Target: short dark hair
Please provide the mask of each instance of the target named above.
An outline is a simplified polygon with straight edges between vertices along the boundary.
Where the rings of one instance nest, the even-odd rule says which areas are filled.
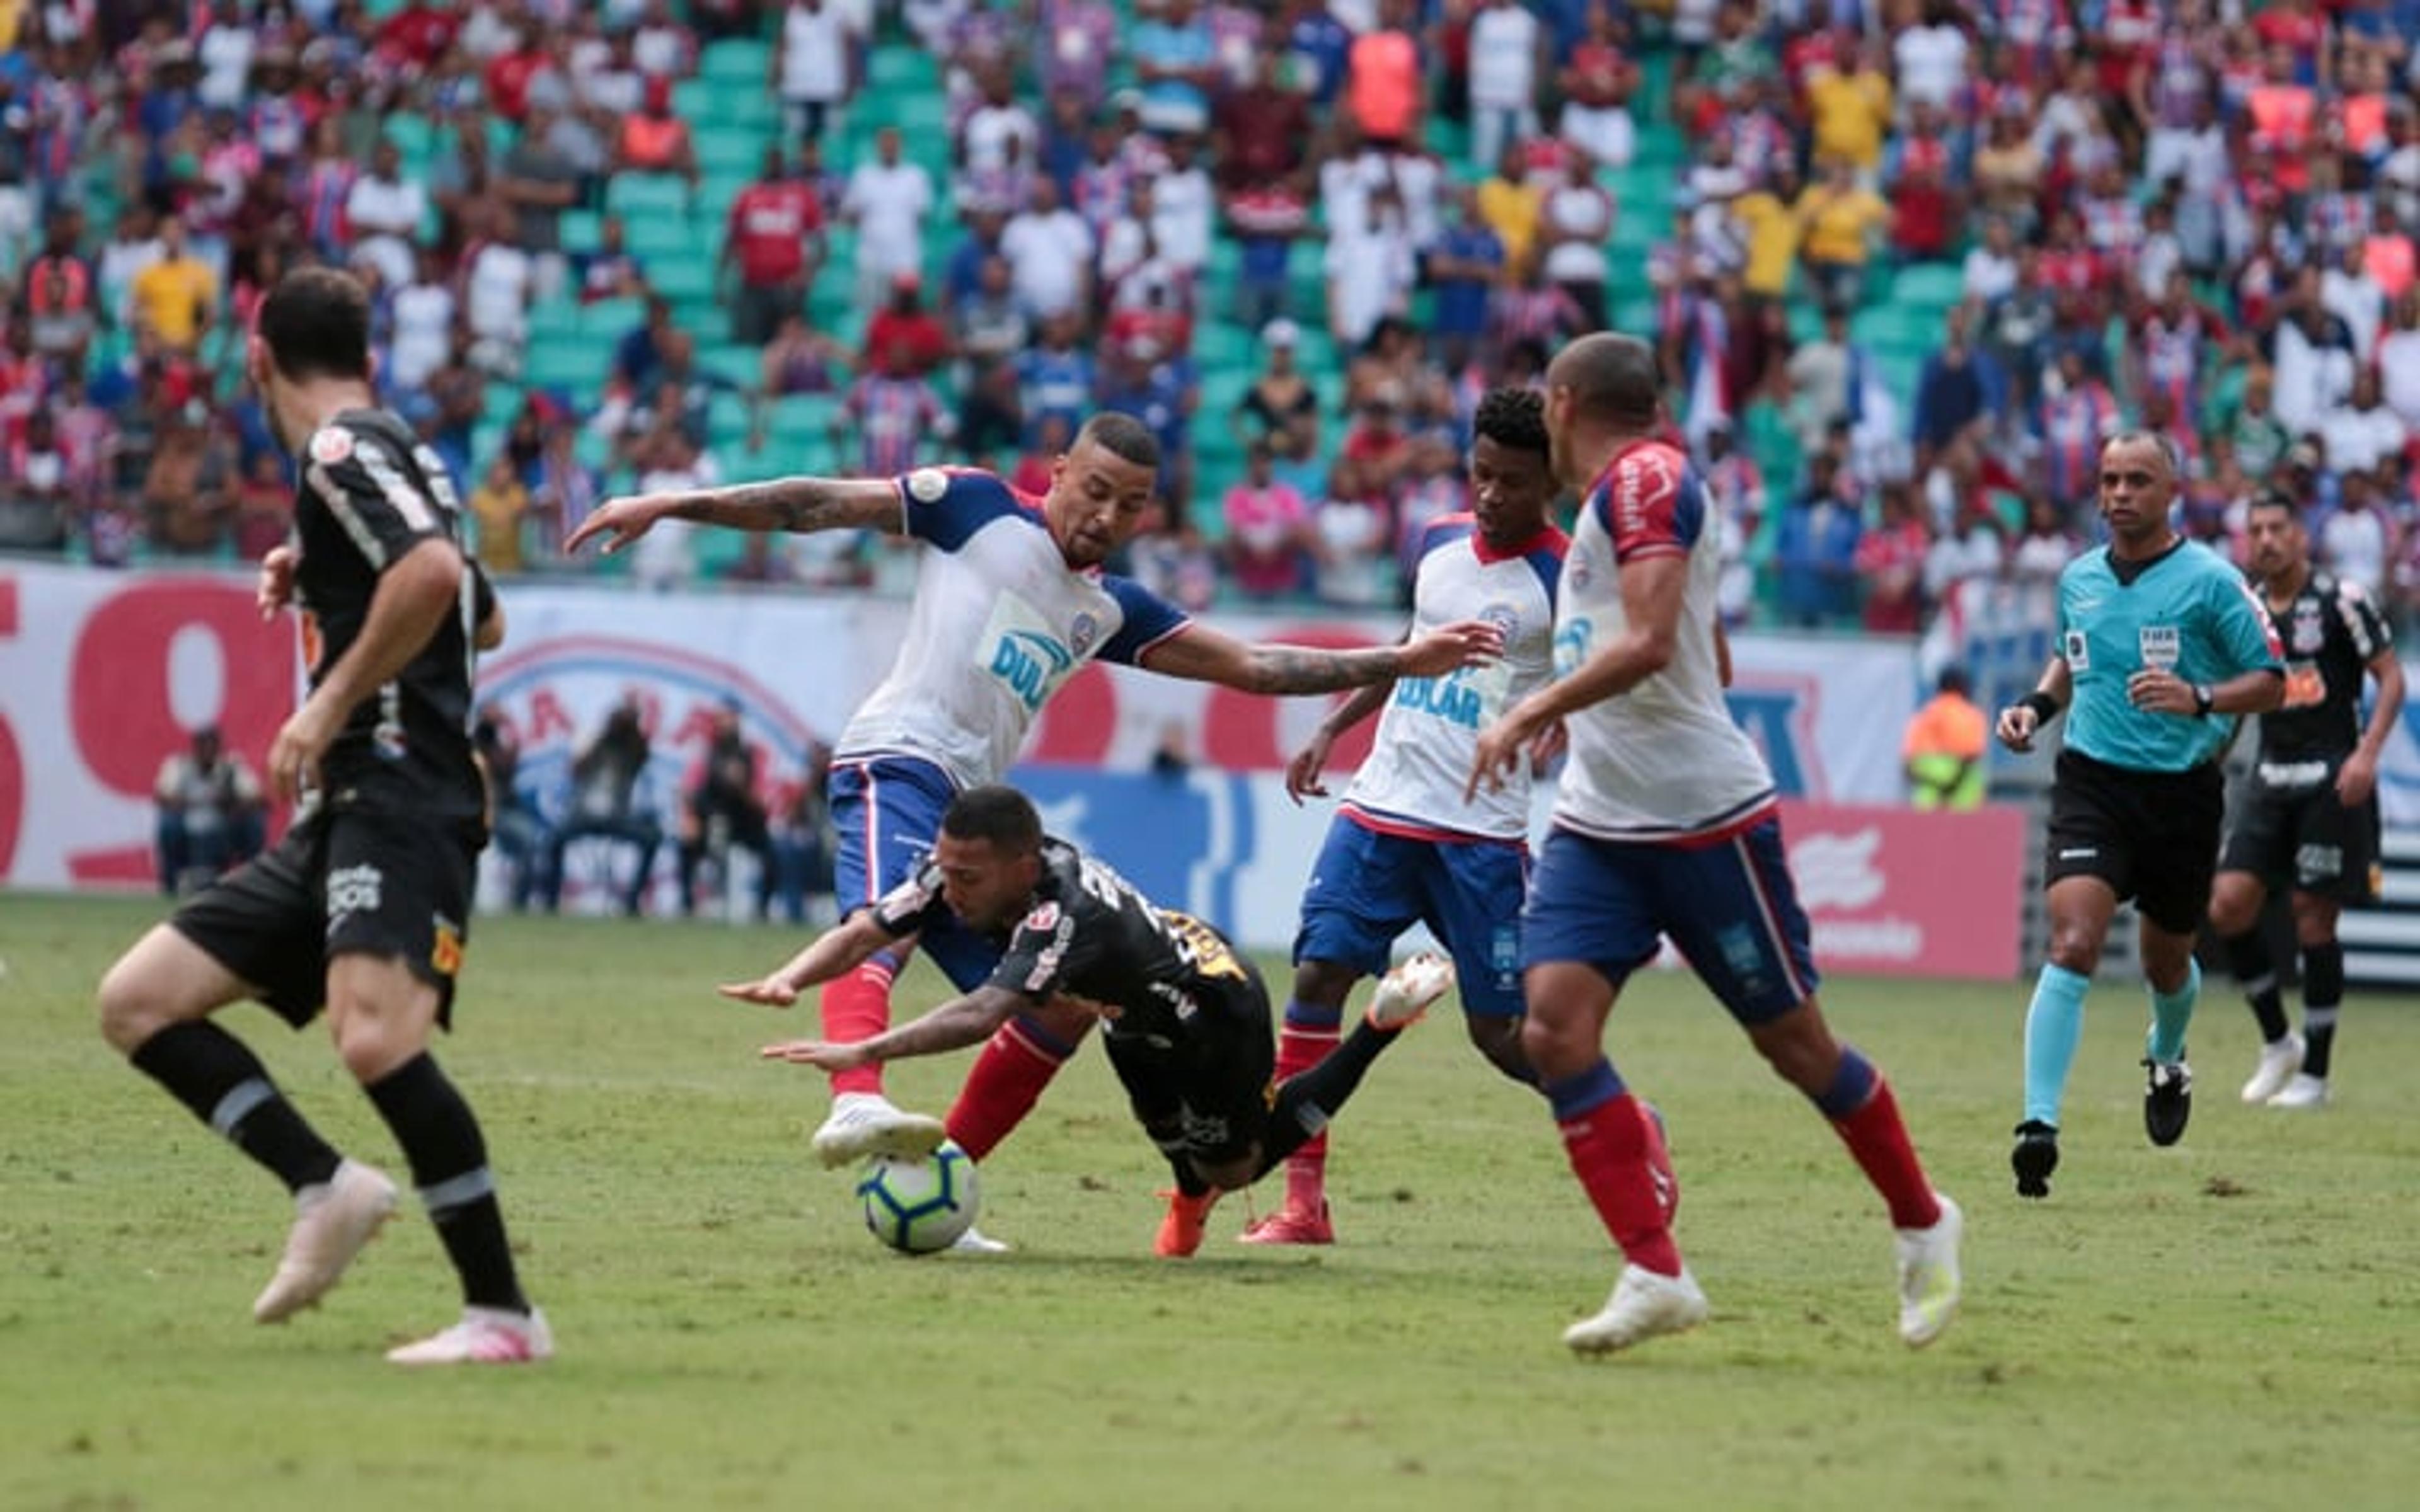
[[[1643,340],[1619,332],[1598,332],[1566,346],[1554,359],[1548,369],[1548,386],[1569,389],[1581,410],[1599,420],[1639,425],[1653,424],[1659,404],[1660,389],[1654,352]]]
[[[324,378],[366,379],[370,377],[369,306],[365,287],[348,273],[325,267],[305,267],[288,271],[261,302],[256,318],[256,330],[279,376],[295,380]]]
[[[2298,524],[2302,524],[2302,506],[2294,498],[2283,492],[2272,489],[2257,493],[2247,507],[2247,512],[2266,509],[2284,511]]]
[[[1161,449],[1156,439],[1140,420],[1121,412],[1106,411],[1094,415],[1085,423],[1076,437],[1076,444],[1091,441],[1122,459],[1157,471],[1162,462]]]
[[[955,840],[986,841],[1004,853],[1022,854],[1039,850],[1043,835],[1040,816],[1029,799],[1017,790],[1001,783],[968,788],[954,798],[944,812],[940,824],[941,832]]]
[[[1544,420],[1543,396],[1528,388],[1497,387],[1483,393],[1473,418],[1473,436],[1488,438],[1501,446],[1533,453],[1544,458],[1551,454]]]

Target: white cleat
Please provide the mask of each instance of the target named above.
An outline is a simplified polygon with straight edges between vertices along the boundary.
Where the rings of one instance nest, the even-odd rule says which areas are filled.
[[[829,1168],[854,1165],[877,1155],[905,1160],[920,1160],[931,1155],[948,1136],[940,1119],[902,1111],[878,1093],[841,1093],[836,1096],[830,1115],[812,1138],[811,1146],[820,1164]]]
[[[2288,1033],[2283,1040],[2263,1046],[2254,1073],[2242,1087],[2241,1095],[2243,1103],[2250,1105],[2259,1105],[2268,1103],[2285,1089],[2300,1072],[2305,1057],[2306,1044],[2301,1034]]]
[[[2315,1110],[2324,1107],[2329,1103],[2329,1082],[2324,1078],[2298,1072],[2283,1088],[2266,1101],[2266,1105],[2273,1108],[2295,1110]]]
[[[1365,1014],[1369,1023],[1381,1030],[1397,1030],[1415,1022],[1453,986],[1456,975],[1450,960],[1434,952],[1421,950],[1382,977]]]
[[[953,1253],[986,1256],[1009,1253],[1013,1247],[1007,1243],[985,1236],[977,1229],[970,1227],[948,1248]]]
[[[389,1363],[413,1366],[474,1364],[491,1365],[535,1363],[550,1359],[555,1350],[551,1332],[542,1313],[535,1309],[527,1315],[489,1307],[466,1306],[461,1320],[430,1337],[395,1349],[385,1355]]]
[[[1703,1321],[1709,1314],[1708,1301],[1685,1267],[1677,1277],[1666,1276],[1634,1265],[1626,1265],[1604,1310],[1567,1328],[1562,1338],[1575,1352],[1591,1355],[1614,1352],[1657,1335],[1683,1332]]]
[[[1962,1231],[1962,1211],[1947,1196],[1935,1193],[1941,1214],[1933,1227],[1918,1229],[1902,1228],[1896,1231],[1900,1337],[1911,1349],[1920,1349],[1936,1339],[1956,1317],[1962,1294],[1960,1247]]]
[[[346,1158],[329,1181],[305,1188],[296,1196],[297,1216],[276,1273],[253,1305],[256,1321],[277,1323],[314,1304],[337,1285],[348,1267],[394,1212],[398,1196],[395,1182],[376,1169]]]

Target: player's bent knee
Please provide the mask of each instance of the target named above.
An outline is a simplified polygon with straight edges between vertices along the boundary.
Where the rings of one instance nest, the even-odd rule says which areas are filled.
[[[131,955],[116,964],[102,980],[96,996],[96,1013],[101,1037],[121,1055],[130,1055],[173,1021],[154,993],[147,991],[139,966]]]
[[[1474,1014],[1466,1016],[1466,1031],[1471,1043],[1497,1071],[1513,1080],[1528,1083],[1535,1078],[1524,1048],[1525,1020],[1518,1018],[1493,1018]]]
[[[1587,1069],[1601,1054],[1601,1043],[1591,1024],[1561,1021],[1534,1011],[1523,1019],[1518,1041],[1525,1060],[1542,1081],[1570,1076]]]
[[[1362,973],[1354,967],[1336,962],[1306,960],[1296,966],[1292,992],[1295,1001],[1320,1006],[1342,1007]]]

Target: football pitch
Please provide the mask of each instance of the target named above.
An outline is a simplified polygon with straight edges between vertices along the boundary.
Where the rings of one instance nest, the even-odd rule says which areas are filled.
[[[1098,1046],[1088,1047],[985,1170],[984,1230],[1016,1246],[1006,1257],[905,1259],[865,1234],[845,1176],[814,1168],[803,1142],[824,1108],[820,1079],[752,1055],[815,1021],[723,1002],[710,988],[776,965],[799,940],[792,932],[580,919],[481,919],[470,954],[458,1035],[439,1052],[482,1114],[529,1285],[553,1321],[562,1357],[542,1368],[405,1374],[380,1350],[452,1320],[457,1296],[431,1230],[410,1206],[320,1310],[276,1329],[249,1321],[290,1214],[281,1192],[101,1043],[88,1002],[100,972],[161,911],[154,901],[0,897],[0,1507],[744,1506],[1055,1508],[2405,1507],[2420,1469],[2420,1000],[2354,993],[2340,1030],[2337,1105],[2307,1117],[2241,1106],[2256,1035],[2230,984],[2215,979],[2191,1039],[2199,1095],[2185,1142],[2155,1151],[2141,1134],[2140,991],[2104,984],[2092,998],[2052,1199],[2020,1205],[2007,1174],[2024,988],[1831,982],[1827,1011],[1890,1072],[1936,1180],[1967,1209],[1965,1314],[1939,1345],[1912,1354],[1896,1340],[1889,1233],[1877,1202],[1816,1115],[1764,1069],[1694,982],[1650,975],[1617,1014],[1616,1063],[1666,1114],[1684,1192],[1677,1233],[1714,1306],[1707,1327],[1596,1364],[1569,1357],[1559,1330],[1603,1304],[1617,1266],[1536,1098],[1487,1072],[1449,1009],[1409,1032],[1338,1121],[1331,1172],[1339,1245],[1267,1252],[1233,1242],[1248,1204],[1231,1196],[1193,1261],[1151,1257],[1165,1167],[1128,1119]],[[226,1017],[338,1145],[403,1175],[390,1138],[322,1042],[246,1007]],[[968,1063],[964,1056],[893,1067],[896,1101],[940,1112]],[[921,1010],[941,984],[919,968],[902,1000]]]

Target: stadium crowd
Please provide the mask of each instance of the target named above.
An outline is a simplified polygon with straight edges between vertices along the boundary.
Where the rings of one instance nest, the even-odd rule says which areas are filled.
[[[608,493],[798,471],[878,474],[938,459],[986,464],[1032,486],[1085,413],[1106,407],[1143,418],[1166,449],[1164,521],[1134,546],[1131,570],[1177,602],[1393,599],[1403,542],[1466,502],[1460,459],[1475,398],[1492,382],[1534,382],[1560,341],[1610,323],[1653,339],[1732,555],[1725,611],[1739,622],[1911,632],[1972,586],[2040,599],[2088,532],[2095,446],[2122,423],[2155,428],[2188,460],[2188,533],[2228,541],[2263,488],[2306,501],[2322,561],[2407,614],[2420,583],[2420,4],[2412,0],[1660,0],[902,1],[613,0],[278,0],[151,6],[54,0],[0,6],[0,544],[89,560],[253,559],[283,534],[289,482],[240,371],[248,314],[281,269],[314,258],[355,268],[374,287],[384,388],[449,465],[491,570],[582,572],[558,545]],[[819,539],[728,556],[668,529],[633,555],[641,580],[869,582],[889,565],[875,542]]]

